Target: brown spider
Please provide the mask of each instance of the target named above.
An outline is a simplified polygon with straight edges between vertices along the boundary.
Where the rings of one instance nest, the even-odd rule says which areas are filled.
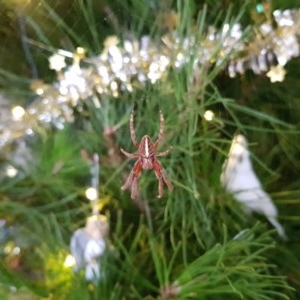
[[[159,183],[158,192],[158,198],[161,198],[163,195],[163,180],[169,189],[173,189],[171,182],[170,182],[164,169],[156,157],[160,156],[164,156],[168,154],[172,149],[170,146],[166,151],[162,152],[154,152],[158,147],[162,141],[163,137],[164,127],[164,118],[162,113],[160,110],[160,128],[158,138],[154,144],[151,139],[148,135],[144,135],[141,140],[140,145],[137,141],[134,129],[134,119],[133,115],[134,113],[132,110],[130,117],[130,132],[132,141],[134,145],[138,150],[138,153],[129,153],[123,150],[122,148],[120,149],[123,154],[130,158],[136,158],[138,159],[135,163],[133,168],[125,183],[120,189],[124,190],[131,187],[131,198],[136,199],[137,195],[137,191],[138,179],[140,176],[142,169],[149,170],[154,170],[155,174],[158,179]]]

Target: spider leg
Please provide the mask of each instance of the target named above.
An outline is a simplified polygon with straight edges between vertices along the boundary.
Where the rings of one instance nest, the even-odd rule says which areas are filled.
[[[159,145],[161,142],[163,138],[164,128],[164,117],[162,113],[162,111],[158,112],[160,113],[160,125],[159,134],[157,139],[154,145],[154,149],[156,149]]]
[[[167,174],[163,168],[162,169],[162,175],[163,179],[167,186],[169,190],[173,190],[173,186],[169,179]]]
[[[165,151],[161,152],[157,152],[156,151],[155,156],[165,156],[172,151],[173,147],[172,146],[170,147]]]
[[[120,188],[123,190],[127,190],[125,189],[131,188],[131,197],[132,199],[136,199],[137,195],[137,187],[138,179],[140,176],[140,175],[142,168],[142,163],[140,159],[136,161],[126,181],[122,187]]]
[[[135,147],[137,148],[139,147],[139,143],[138,145],[137,141],[134,128],[134,111],[133,109],[130,115],[130,132],[132,141]]]
[[[137,153],[129,153],[125,151],[125,150],[121,148],[120,151],[126,156],[130,158],[137,158],[141,156]]]
[[[133,182],[132,180],[131,191],[131,199],[135,200],[137,198],[138,192],[138,177],[134,177]]]
[[[163,195],[163,182],[165,182],[168,188],[171,190],[173,189],[173,186],[169,180],[167,175],[164,169],[158,160],[155,159],[154,162],[154,170],[155,174],[158,179],[159,183],[158,190],[158,196],[156,197],[161,198]]]

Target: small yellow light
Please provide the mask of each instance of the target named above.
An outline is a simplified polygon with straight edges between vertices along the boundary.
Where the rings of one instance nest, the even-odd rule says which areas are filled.
[[[215,115],[213,111],[209,110],[207,110],[206,112],[205,110],[204,116],[205,120],[210,121],[212,121],[214,119]]]
[[[68,254],[64,262],[64,267],[66,268],[70,268],[76,265],[76,262],[74,257],[70,254]]]
[[[90,200],[91,201],[97,200],[98,198],[98,192],[95,188],[91,187],[90,187],[88,188],[87,188],[85,192],[86,198]]]
[[[8,167],[7,165],[6,171],[6,175],[11,178],[15,177],[17,175],[18,171],[17,169],[10,165]]]
[[[14,243],[11,241],[7,243],[4,248],[4,253],[7,255],[11,254],[14,248]]]
[[[73,63],[78,64],[80,61],[81,60],[85,58],[86,50],[85,48],[81,47],[77,47],[73,56],[74,60]]]
[[[18,121],[22,120],[23,116],[24,116],[25,112],[24,108],[20,106],[14,106],[16,107],[12,108],[12,118],[14,121]]]
[[[177,55],[177,59],[180,60],[180,61],[184,59],[184,57],[183,53],[179,52]]]
[[[113,81],[112,81],[110,85],[111,86],[111,90],[114,91],[116,91],[118,89],[118,85],[117,82]]]
[[[79,55],[84,55],[86,51],[85,48],[81,47],[77,47],[76,49],[76,53]]]
[[[36,91],[35,91],[37,95],[42,95],[44,93],[44,89],[42,88],[37,88]]]

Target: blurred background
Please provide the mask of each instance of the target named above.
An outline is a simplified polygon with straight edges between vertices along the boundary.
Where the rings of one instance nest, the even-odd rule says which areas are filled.
[[[299,1],[237,1],[79,0],[0,0],[0,270],[0,299],[225,299],[299,299],[300,291],[300,216],[300,164],[299,159],[300,77],[300,6]],[[165,121],[163,142],[157,151],[163,151],[172,145],[173,151],[165,157],[157,157],[175,188],[171,191],[165,186],[163,199],[157,199],[158,181],[153,172],[143,170],[139,179],[137,198],[131,199],[129,190],[120,190],[135,164],[120,152],[120,148],[132,153],[137,151],[130,138],[129,117],[133,109],[137,141],[147,134],[155,141],[159,132],[161,109]],[[243,200],[238,195],[238,191],[255,188],[251,199]],[[249,142],[241,148],[234,142],[237,134],[241,135]],[[274,219],[285,230],[283,235],[274,224]],[[236,181],[228,182],[236,175]]]

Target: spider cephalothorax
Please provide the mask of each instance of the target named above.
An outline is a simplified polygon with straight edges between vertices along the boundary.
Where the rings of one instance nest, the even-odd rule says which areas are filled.
[[[171,182],[170,182],[164,169],[156,157],[160,156],[164,156],[168,154],[172,149],[170,146],[166,151],[162,152],[156,152],[156,150],[159,146],[163,139],[164,125],[164,118],[162,113],[160,110],[160,128],[158,138],[154,144],[151,139],[148,135],[143,136],[140,143],[137,143],[134,127],[133,110],[130,116],[130,132],[132,141],[135,147],[138,149],[138,153],[129,153],[121,149],[121,152],[125,155],[130,158],[137,158],[133,168],[125,183],[120,189],[124,190],[131,187],[131,198],[136,200],[137,194],[137,189],[138,179],[143,169],[148,170],[154,170],[155,174],[158,179],[159,183],[158,192],[158,198],[161,198],[163,195],[163,182],[165,182],[169,189],[173,189]]]

